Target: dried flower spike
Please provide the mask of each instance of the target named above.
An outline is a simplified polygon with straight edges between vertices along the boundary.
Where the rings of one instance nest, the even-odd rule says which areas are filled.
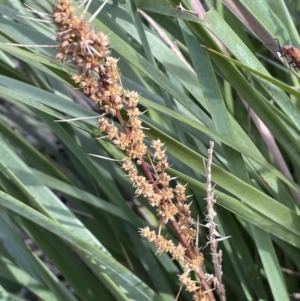
[[[174,260],[180,260],[184,268],[184,273],[179,278],[188,291],[192,292],[195,301],[215,300],[202,270],[203,256],[195,245],[197,232],[194,228],[195,222],[192,217],[185,193],[186,187],[178,183],[175,188],[170,187],[171,178],[166,171],[169,166],[165,145],[159,140],[152,141],[151,147],[152,151],[149,150],[144,142],[145,135],[140,118],[141,113],[138,107],[139,94],[134,91],[125,91],[119,81],[120,76],[117,65],[118,60],[110,56],[108,36],[103,33],[95,33],[89,21],[84,21],[84,14],[77,16],[76,11],[69,0],[60,0],[53,15],[53,20],[57,27],[58,53],[56,58],[64,62],[67,58],[71,59],[78,71],[72,78],[78,84],[85,94],[95,101],[107,115],[115,116],[122,128],[116,126],[103,115],[99,120],[99,128],[116,147],[124,151],[125,157],[122,163],[122,168],[126,171],[136,190],[136,195],[142,195],[148,199],[150,205],[156,207],[161,227],[169,221],[178,235],[180,242],[176,244],[163,236],[152,231],[147,227],[139,231],[141,235],[157,245],[157,254],[168,252]],[[145,155],[152,155],[152,171],[149,166],[145,161]],[[200,281],[193,281],[190,276],[191,271],[195,272]],[[144,175],[140,175],[133,161],[143,169]],[[123,108],[126,113],[126,120],[124,120],[120,112]],[[91,0],[86,5],[90,4]]]

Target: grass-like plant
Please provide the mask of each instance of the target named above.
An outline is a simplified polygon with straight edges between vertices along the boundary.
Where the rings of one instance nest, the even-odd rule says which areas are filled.
[[[300,163],[298,93],[298,69],[289,64],[291,57],[283,57],[284,64],[276,59],[278,47],[275,37],[283,44],[299,45],[299,38],[293,17],[299,9],[295,2],[227,1],[168,1],[164,0],[88,1],[77,3],[61,0],[57,3],[28,1],[26,6],[18,1],[0,3],[1,41],[0,94],[1,98],[0,143],[0,217],[2,246],[0,250],[2,270],[0,281],[2,295],[9,300],[30,300],[29,291],[41,300],[246,300],[288,300],[299,293],[300,204],[299,167]]]

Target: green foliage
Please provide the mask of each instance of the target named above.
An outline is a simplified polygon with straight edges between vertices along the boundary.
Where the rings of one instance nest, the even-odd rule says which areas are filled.
[[[182,183],[188,183],[189,194],[193,194],[192,215],[203,221],[205,213],[205,171],[203,161],[206,157],[210,139],[215,142],[214,163],[211,170],[217,197],[217,221],[219,234],[231,237],[218,243],[223,252],[223,277],[227,293],[227,300],[269,300],[284,301],[299,290],[299,279],[281,270],[299,271],[300,229],[299,203],[300,189],[300,153],[299,134],[300,126],[298,78],[276,59],[276,36],[282,44],[300,45],[297,29],[293,21],[300,9],[295,1],[205,1],[207,12],[204,20],[175,8],[179,3],[174,0],[108,1],[92,24],[95,30],[109,34],[113,56],[120,58],[119,65],[124,88],[141,93],[140,102],[146,112],[142,117],[148,138],[165,141],[171,165],[170,173]],[[124,155],[104,139],[97,139],[101,134],[97,127],[98,109],[74,85],[70,77],[75,71],[68,61],[65,65],[56,60],[54,47],[16,47],[6,43],[15,43],[26,45],[56,45],[55,29],[51,22],[43,23],[23,17],[39,18],[17,1],[0,1],[0,134],[0,230],[2,243],[0,249],[0,283],[2,300],[31,300],[19,294],[21,288],[25,288],[41,300],[139,300],[174,300],[180,288],[177,276],[182,269],[166,255],[157,256],[154,246],[138,235],[138,228],[148,225],[158,228],[155,212],[143,198],[136,201],[132,185],[120,167],[119,161]],[[136,12],[140,8],[154,20],[174,43],[193,67],[193,71],[169,48],[154,29]],[[42,260],[24,242],[24,234],[32,240],[52,262],[76,292],[72,295]],[[271,139],[264,131],[259,131],[243,102],[247,104],[266,126],[275,139],[281,157],[270,147]],[[27,1],[28,5],[40,12],[51,14],[53,7],[49,1]],[[206,271],[213,274],[209,246],[203,249]],[[207,241],[205,230],[200,228],[199,247],[206,247]],[[89,18],[102,2],[93,0],[85,19]],[[55,121],[89,116],[95,118],[59,123]],[[173,230],[166,227],[163,233],[176,240]],[[192,300],[189,294],[182,292],[178,300]],[[89,156],[91,154],[116,159],[112,161]],[[289,177],[282,167],[285,163],[293,178]],[[221,43],[225,46],[229,53],[221,51]],[[263,43],[270,43],[271,54]],[[181,1],[189,10],[188,1]]]

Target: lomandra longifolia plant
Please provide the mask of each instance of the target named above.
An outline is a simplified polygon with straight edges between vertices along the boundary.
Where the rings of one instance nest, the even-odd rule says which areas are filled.
[[[57,27],[57,40],[60,44],[56,48],[58,53],[55,57],[63,62],[70,58],[79,72],[73,75],[73,79],[79,86],[85,95],[89,97],[105,112],[99,120],[99,128],[114,145],[125,152],[125,157],[122,161],[122,168],[126,171],[136,190],[136,196],[142,195],[147,198],[151,206],[155,207],[161,225],[158,232],[152,231],[147,227],[140,229],[140,234],[156,245],[158,254],[166,252],[170,254],[173,260],[180,261],[184,270],[183,274],[179,275],[179,279],[184,287],[192,294],[195,301],[215,300],[211,287],[213,283],[221,299],[225,300],[225,291],[221,281],[221,270],[217,279],[208,283],[209,276],[204,273],[202,268],[203,262],[203,256],[195,242],[197,234],[195,226],[197,224],[191,215],[190,206],[185,193],[186,187],[178,182],[174,189],[170,187],[171,178],[167,172],[169,165],[166,149],[163,142],[159,140],[152,141],[150,151],[144,142],[146,132],[139,117],[142,114],[138,107],[139,94],[135,91],[125,91],[120,83],[120,77],[117,65],[118,59],[110,56],[108,36],[101,32],[95,32],[91,25],[92,17],[89,21],[84,20],[85,14],[91,1],[87,2],[83,13],[77,15],[76,10],[69,0],[60,0],[54,9],[53,20]],[[171,223],[181,242],[177,244],[161,235],[161,227],[167,223]],[[221,254],[217,254],[215,249],[213,260],[220,268],[221,264]],[[212,208],[207,218],[208,224],[213,224],[214,212]],[[214,199],[210,185],[209,194],[206,199],[213,205]],[[121,127],[115,126],[111,120],[111,115],[117,119]],[[145,158],[151,158],[152,169],[145,163]],[[136,165],[140,165],[144,173],[140,175]],[[211,160],[213,145],[211,144],[209,161],[211,165]],[[126,119],[121,116],[121,109],[126,113]],[[195,280],[191,279],[192,273],[196,273]],[[211,233],[210,241],[215,236]],[[206,169],[210,172],[210,165]]]

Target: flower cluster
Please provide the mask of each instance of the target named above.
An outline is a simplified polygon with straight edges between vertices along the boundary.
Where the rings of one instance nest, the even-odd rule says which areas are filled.
[[[178,183],[174,189],[170,187],[171,178],[166,171],[169,165],[164,144],[159,140],[153,141],[151,145],[151,153],[144,142],[145,134],[139,117],[141,113],[138,107],[138,93],[134,91],[125,91],[120,83],[117,65],[118,60],[110,56],[108,37],[103,33],[96,33],[91,26],[90,22],[84,21],[84,14],[77,16],[69,0],[60,0],[53,15],[53,19],[58,28],[57,33],[59,45],[57,49],[58,53],[56,58],[64,62],[67,58],[71,59],[79,72],[72,77],[86,95],[95,101],[106,114],[99,119],[99,128],[117,148],[124,150],[126,156],[122,163],[122,168],[126,171],[136,190],[136,195],[142,195],[148,199],[150,205],[156,207],[161,226],[170,222],[177,233],[181,242],[177,245],[172,241],[152,231],[147,227],[140,231],[142,236],[155,243],[157,247],[157,253],[169,252],[174,260],[182,261],[185,273],[179,276],[180,281],[185,285],[187,290],[194,293],[194,300],[209,300],[208,295],[203,292],[209,289],[202,271],[203,257],[195,244],[197,234],[194,226],[195,222],[191,216],[186,194],[186,187]],[[121,130],[105,117],[109,115],[116,117],[121,125]],[[144,158],[146,154],[151,154],[152,161],[152,169],[145,163]],[[195,271],[201,281],[194,281],[189,277],[190,271]],[[136,164],[141,166],[145,175],[139,174]],[[120,112],[123,108],[127,115],[125,122]]]

